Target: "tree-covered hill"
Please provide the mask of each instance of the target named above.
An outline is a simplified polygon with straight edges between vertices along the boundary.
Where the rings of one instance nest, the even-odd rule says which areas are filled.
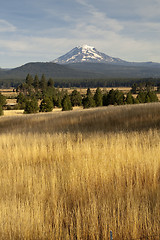
[[[40,76],[44,73],[46,77],[59,78],[96,78],[100,75],[98,74],[97,74],[85,71],[73,69],[68,66],[64,66],[59,64],[49,62],[43,63],[45,62],[36,62],[32,63],[28,63],[19,67],[12,69],[4,71],[0,71],[0,79],[25,79],[25,78],[28,73],[32,75],[36,75],[36,74]]]

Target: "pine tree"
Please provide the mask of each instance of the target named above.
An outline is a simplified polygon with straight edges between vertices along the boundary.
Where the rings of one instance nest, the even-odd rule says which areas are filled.
[[[34,78],[33,85],[36,91],[38,91],[40,83],[37,73]]]
[[[74,106],[81,106],[82,104],[82,99],[81,95],[77,90],[73,90],[70,96],[71,102],[73,107]]]
[[[97,106],[95,105],[95,101],[93,97],[93,93],[92,95],[91,91],[89,87],[87,90],[86,98],[85,96],[82,101],[83,107],[84,108],[89,108]]]
[[[35,99],[27,100],[26,103],[24,111],[25,114],[36,113],[37,113],[39,108],[38,107],[38,103],[36,99],[34,98]]]
[[[142,91],[140,91],[137,96],[137,98],[140,104],[141,103],[145,103],[146,97],[146,92]]]
[[[94,99],[92,95],[89,95],[87,96],[82,100],[83,108],[89,108],[97,106],[95,104],[95,103]]]
[[[115,98],[115,91],[112,89],[111,89],[108,94],[107,99],[106,103],[107,101],[107,105],[114,105],[116,101]]]
[[[47,83],[44,73],[41,78],[40,85],[40,87],[43,93],[46,89],[47,87]]]
[[[132,94],[136,94],[138,89],[138,86],[135,82],[132,86],[131,91]]]
[[[96,92],[94,96],[94,100],[95,100],[96,107],[104,105],[103,104],[103,96],[101,91],[99,87],[96,89]]]
[[[25,105],[27,100],[25,96],[25,95],[20,92],[18,96],[17,97],[18,108],[20,109],[24,109],[25,107]]]
[[[134,102],[133,96],[132,96],[131,92],[128,92],[126,98],[125,102],[128,104],[133,104]]]
[[[108,93],[104,93],[106,94],[103,94],[103,106],[107,106],[108,104]]]
[[[146,99],[145,102],[149,102],[147,101],[152,102],[158,102],[158,98],[155,92],[153,91],[148,91],[146,95]]]
[[[119,105],[123,105],[124,103],[125,98],[123,92],[119,91],[120,90],[115,90],[115,104]]]
[[[62,111],[66,111],[74,109],[72,107],[72,106],[69,95],[68,96],[67,92],[62,100]]]
[[[54,87],[54,82],[52,78],[49,78],[48,83],[47,82],[48,87],[52,87],[50,88]]]
[[[4,96],[0,93],[0,105],[3,106],[6,104],[6,97]]]
[[[26,78],[26,81],[25,81],[28,86],[31,86],[33,83],[33,78],[29,73]]]
[[[0,105],[0,116],[4,114],[3,113],[2,105]]]
[[[46,97],[42,100],[42,101],[40,105],[40,112],[51,112],[53,109],[53,103],[50,98]]]

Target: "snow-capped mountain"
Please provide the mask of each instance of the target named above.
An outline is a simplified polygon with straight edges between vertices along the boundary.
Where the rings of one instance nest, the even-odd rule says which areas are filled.
[[[58,58],[53,61],[55,63],[61,64],[74,63],[86,62],[99,63],[124,63],[126,62],[118,58],[111,57],[105,54],[98,51],[93,47],[86,45],[82,45],[84,46],[78,46],[74,48],[70,51],[64,55]]]

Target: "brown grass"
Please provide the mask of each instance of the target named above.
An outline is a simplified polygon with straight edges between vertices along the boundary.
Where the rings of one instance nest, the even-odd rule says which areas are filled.
[[[113,231],[114,239],[120,240],[125,238],[129,239],[152,235],[159,235],[160,216],[159,212],[160,206],[159,200],[160,196],[160,133],[159,129],[160,115],[160,103],[131,106],[109,107],[72,112],[42,114],[8,117],[0,117],[0,151],[1,155],[0,168],[1,177],[0,182],[0,233],[1,239],[99,239],[109,239],[109,230]]]
[[[16,97],[17,95],[17,93],[15,92],[13,92],[13,88],[10,88],[6,89],[0,89],[0,93],[7,97]]]

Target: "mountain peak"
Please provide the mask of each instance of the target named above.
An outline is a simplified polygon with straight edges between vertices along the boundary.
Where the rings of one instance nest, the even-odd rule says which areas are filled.
[[[86,45],[81,45],[83,46],[78,46],[74,48],[70,51],[64,55],[54,60],[53,62],[61,64],[74,63],[86,62],[99,63],[122,63],[126,62],[118,58],[114,58],[107,55],[98,51],[92,46]]]
[[[87,45],[83,45],[78,47],[86,50],[93,50],[95,48],[92,46]]]

